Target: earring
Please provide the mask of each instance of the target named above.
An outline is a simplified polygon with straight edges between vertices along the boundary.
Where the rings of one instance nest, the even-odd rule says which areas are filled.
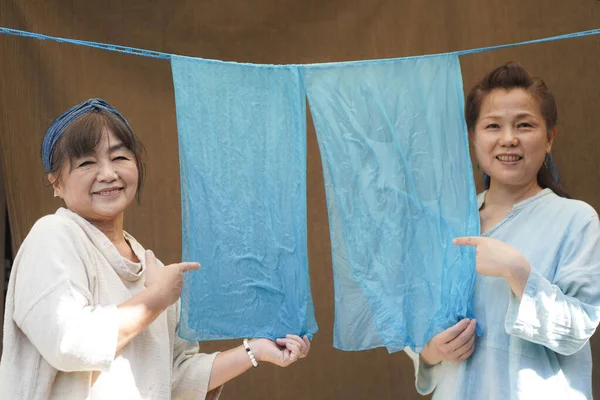
[[[549,155],[547,152],[546,154],[543,165],[546,168],[548,168],[548,163]]]
[[[55,189],[54,192],[53,197],[59,197]]]

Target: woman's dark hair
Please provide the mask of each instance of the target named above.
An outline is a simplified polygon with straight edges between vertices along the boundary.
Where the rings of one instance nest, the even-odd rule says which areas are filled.
[[[66,159],[71,162],[75,159],[94,152],[108,129],[116,136],[133,155],[138,169],[138,176],[137,197],[139,202],[145,175],[145,165],[144,160],[145,150],[143,145],[127,124],[109,112],[95,109],[84,114],[72,122],[66,129],[56,144],[52,159],[50,173],[57,177],[61,174]]]
[[[547,132],[549,136],[558,124],[558,114],[555,98],[542,79],[531,76],[523,66],[517,63],[510,62],[491,70],[470,92],[466,100],[465,115],[467,127],[470,134],[474,132],[475,126],[479,117],[482,104],[486,96],[495,89],[523,89],[536,99],[540,107],[540,111],[545,121]],[[537,184],[543,188],[549,188],[562,197],[569,197],[560,184],[554,164],[550,155],[537,173]],[[485,174],[485,187],[489,190],[490,182],[490,177]]]

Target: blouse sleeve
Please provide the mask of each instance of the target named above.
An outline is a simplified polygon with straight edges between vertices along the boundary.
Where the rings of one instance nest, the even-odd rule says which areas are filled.
[[[172,395],[174,400],[214,400],[218,399],[222,391],[222,386],[209,391],[208,389],[213,363],[218,353],[208,354],[200,353],[200,348],[198,342],[193,342],[182,339],[177,335],[178,321],[174,339],[174,351],[172,389]],[[176,315],[179,317],[180,302],[177,302]]]
[[[531,270],[524,293],[520,302],[512,292],[505,320],[505,328],[507,333],[544,346],[562,355],[570,355],[580,350],[593,334],[600,320],[600,223],[596,215],[586,221],[582,228],[568,238],[561,249],[555,277],[551,282],[535,270],[535,265]]]
[[[36,223],[23,244],[15,261],[16,271],[14,321],[50,365],[61,371],[89,371],[94,370],[105,371],[109,369],[116,352],[119,324],[117,306],[102,307],[93,305],[88,274],[84,266],[89,261],[84,247],[74,228],[61,218],[56,216],[47,216]]]
[[[419,354],[414,352],[407,346],[404,350],[413,361],[415,372],[415,386],[418,393],[422,395],[426,395],[432,393],[436,387],[438,382],[439,371],[442,365],[438,364],[433,366],[429,366],[421,361]]]

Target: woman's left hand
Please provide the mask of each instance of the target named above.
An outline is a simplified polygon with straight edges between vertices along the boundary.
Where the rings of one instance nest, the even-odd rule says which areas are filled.
[[[259,362],[268,362],[281,367],[286,367],[297,361],[298,359],[306,357],[310,350],[311,343],[306,335],[302,338],[296,335],[287,334],[285,338],[279,338],[274,342],[268,339],[257,339],[250,341],[250,346],[255,356]]]
[[[529,263],[523,254],[513,247],[499,240],[487,237],[460,237],[453,240],[453,243],[460,246],[472,246],[476,248],[476,272],[485,276],[510,278],[515,270],[524,270],[529,271],[530,267]]]

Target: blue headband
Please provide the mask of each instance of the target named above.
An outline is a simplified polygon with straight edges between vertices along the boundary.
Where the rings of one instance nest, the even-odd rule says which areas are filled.
[[[57,142],[70,124],[79,117],[93,110],[99,110],[108,112],[120,119],[131,129],[130,125],[124,117],[113,107],[105,101],[99,98],[93,98],[73,107],[66,111],[54,121],[48,129],[43,140],[41,152],[42,159],[46,172],[50,172],[52,168],[52,160]]]

